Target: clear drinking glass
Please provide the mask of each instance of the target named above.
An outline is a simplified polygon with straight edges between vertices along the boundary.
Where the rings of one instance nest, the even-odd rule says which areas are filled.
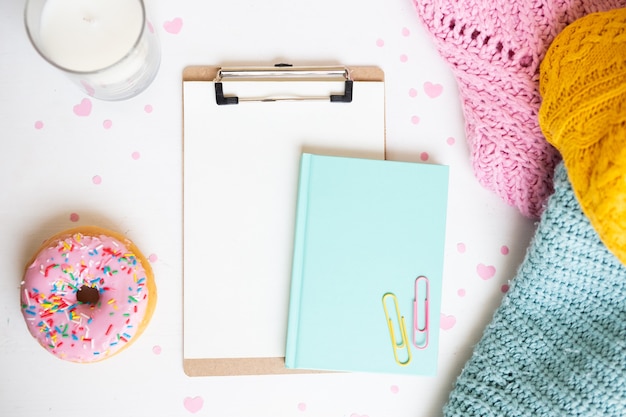
[[[133,97],[146,89],[156,76],[160,63],[161,52],[158,38],[152,27],[148,22],[143,0],[27,0],[25,8],[25,26],[32,45],[44,59],[63,72],[87,94],[98,99],[109,100],[121,100]]]

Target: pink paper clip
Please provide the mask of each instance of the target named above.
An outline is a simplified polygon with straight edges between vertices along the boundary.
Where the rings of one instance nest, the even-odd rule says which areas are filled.
[[[427,348],[429,340],[429,281],[427,277],[423,276],[419,276],[415,281],[415,292],[413,318],[413,338],[412,336],[413,345],[418,349],[423,349]],[[422,310],[420,315],[420,310]]]

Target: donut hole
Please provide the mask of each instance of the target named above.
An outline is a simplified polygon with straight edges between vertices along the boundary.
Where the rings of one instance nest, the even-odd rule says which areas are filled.
[[[94,304],[98,303],[100,296],[99,290],[97,288],[91,287],[87,285],[83,285],[76,293],[77,299],[80,302],[86,304]]]

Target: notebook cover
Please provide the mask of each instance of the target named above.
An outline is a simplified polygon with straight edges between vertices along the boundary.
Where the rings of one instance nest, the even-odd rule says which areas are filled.
[[[436,373],[448,186],[448,166],[315,155],[304,153],[301,160],[286,349],[286,367],[302,369],[432,375]],[[401,345],[400,316],[404,318],[408,340],[412,338],[416,278],[422,276],[428,277],[428,346]],[[383,306],[384,294],[393,294],[397,301],[398,317],[392,297],[386,297],[387,312]],[[392,319],[396,346],[393,345],[388,316]],[[424,328],[424,316],[420,314],[420,329]],[[423,313],[425,304],[421,300],[419,310]]]

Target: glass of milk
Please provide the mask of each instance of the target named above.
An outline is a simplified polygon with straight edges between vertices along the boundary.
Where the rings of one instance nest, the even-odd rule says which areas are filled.
[[[87,94],[98,99],[109,100],[121,100],[130,98],[144,91],[154,79],[158,71],[161,54],[157,35],[147,21],[143,0],[27,0],[25,8],[25,23],[29,38],[40,55],[51,64],[61,70]]]

